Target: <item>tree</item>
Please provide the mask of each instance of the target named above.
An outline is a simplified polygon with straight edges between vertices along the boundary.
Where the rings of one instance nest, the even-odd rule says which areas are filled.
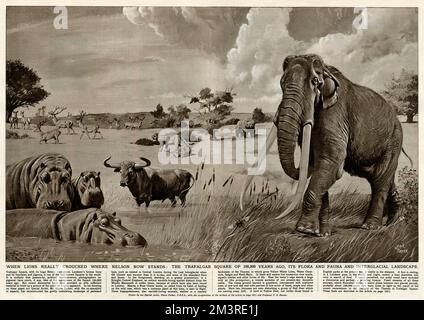
[[[272,121],[272,117],[271,117],[263,112],[262,109],[257,107],[257,108],[254,109],[252,113],[252,117],[251,117],[255,124],[256,123],[261,123],[268,122]]]
[[[230,115],[233,109],[232,105],[233,99],[236,94],[231,91],[233,90],[218,91],[214,93],[210,88],[203,88],[198,95],[193,96],[189,96],[190,100],[190,104],[196,103],[199,104],[199,113],[203,120],[208,125],[215,126],[225,119],[226,116]]]
[[[46,91],[40,83],[41,79],[34,70],[26,66],[19,60],[12,61],[7,59],[6,66],[6,118],[8,121],[14,109],[21,107],[26,106],[24,107],[34,106],[47,97],[50,93]]]
[[[404,69],[403,68],[398,78],[393,76],[391,81],[385,85],[386,89],[382,91],[382,95],[388,100],[388,102],[395,106],[398,113],[399,114],[407,116],[407,123],[412,123],[415,115],[418,114],[418,75],[413,73],[414,72],[409,72]]]
[[[252,118],[255,123],[260,123],[265,122],[266,118],[266,116],[263,112],[261,108],[255,108],[252,113]]]
[[[189,109],[186,105],[182,104],[181,104],[176,107],[176,112],[178,119],[179,123],[180,122],[185,119],[188,119],[189,117],[190,112],[191,114],[191,109]]]
[[[165,117],[166,115],[166,113],[165,113],[162,105],[160,104],[159,103],[156,107],[156,110],[150,112],[153,116],[154,118],[161,119]]]

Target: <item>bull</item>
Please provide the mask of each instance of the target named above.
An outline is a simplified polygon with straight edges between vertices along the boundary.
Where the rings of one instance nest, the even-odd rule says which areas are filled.
[[[102,191],[101,186],[100,172],[90,171],[84,171],[76,178],[72,179],[72,184],[75,190],[75,197],[73,203],[73,210],[76,210],[84,208],[100,208],[104,203],[104,196]]]
[[[151,163],[147,158],[139,157],[145,164],[136,163],[132,161],[124,161],[120,163],[109,163],[110,157],[103,161],[106,168],[114,168],[114,172],[120,172],[121,176],[120,187],[128,187],[138,206],[145,203],[147,209],[151,201],[158,200],[163,201],[167,199],[171,200],[172,206],[176,206],[176,196],[180,199],[182,207],[185,205],[187,193],[194,184],[194,179],[191,173],[182,169],[154,169],[149,167]]]
[[[72,173],[72,169],[70,163],[63,155],[54,153],[47,153],[41,155],[30,157],[10,165],[6,166],[6,209],[29,208],[51,209],[67,211],[71,210],[74,197],[74,190],[71,179]]]
[[[122,225],[120,219],[116,217],[116,213],[109,213],[100,209],[92,208],[69,212],[40,209],[23,209],[7,210],[6,215],[6,234],[10,236],[19,237],[53,238],[59,241],[75,241],[87,243],[115,244],[125,246],[146,246],[147,242],[140,234],[129,230]]]

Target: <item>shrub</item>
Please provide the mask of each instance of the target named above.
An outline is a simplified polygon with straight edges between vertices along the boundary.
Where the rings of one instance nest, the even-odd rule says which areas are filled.
[[[16,132],[10,130],[6,130],[6,139],[22,139],[30,137],[27,135],[29,134],[24,134],[20,135]]]

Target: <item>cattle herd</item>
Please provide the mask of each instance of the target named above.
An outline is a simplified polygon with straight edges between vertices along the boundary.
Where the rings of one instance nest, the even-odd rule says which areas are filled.
[[[101,188],[100,172],[90,171],[83,171],[76,178],[72,178],[72,168],[70,163],[63,155],[55,153],[46,153],[21,160],[6,167],[6,233],[11,236],[33,236],[43,238],[53,238],[57,240],[73,240],[90,243],[114,243],[122,245],[137,245],[144,246],[148,243],[142,236],[122,226],[120,219],[113,213],[106,212],[100,208],[104,203],[104,195]],[[180,199],[181,205],[185,205],[187,194],[194,183],[194,179],[190,172],[180,169],[169,169],[157,170],[149,167],[151,162],[145,158],[141,158],[143,164],[130,161],[124,161],[120,163],[109,163],[110,157],[104,161],[104,165],[121,174],[120,187],[128,187],[136,202],[139,206],[144,203],[147,209],[151,201],[169,199],[174,207],[176,203],[176,198]]]

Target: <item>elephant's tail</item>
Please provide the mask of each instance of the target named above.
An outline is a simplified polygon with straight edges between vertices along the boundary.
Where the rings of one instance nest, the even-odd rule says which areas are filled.
[[[414,168],[414,164],[413,161],[410,156],[406,153],[403,147],[401,148],[403,149],[401,149],[404,154],[408,159],[410,162],[411,168]]]

